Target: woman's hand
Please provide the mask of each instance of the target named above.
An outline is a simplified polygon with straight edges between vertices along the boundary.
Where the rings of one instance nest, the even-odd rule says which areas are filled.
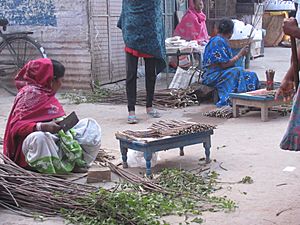
[[[292,18],[285,19],[283,25],[283,30],[285,34],[295,37],[299,38],[299,35],[296,34],[299,34],[299,30],[297,20],[295,18],[291,17]]]
[[[53,122],[47,122],[41,123],[40,128],[41,126],[41,131],[45,132],[49,132],[53,134],[55,134],[62,129],[58,124],[52,121]]]
[[[290,101],[292,98],[294,94],[294,84],[293,79],[289,78],[290,77],[285,77],[282,81],[279,89],[276,91],[275,100],[278,100],[279,96],[283,96],[283,100],[286,101]]]
[[[247,55],[249,51],[249,47],[248,45],[244,47],[243,47],[236,56],[235,56],[228,61],[229,62],[224,63],[220,63],[219,66],[223,69],[229,68],[230,67],[235,66],[235,63],[242,57]]]
[[[246,56],[248,54],[249,50],[249,45],[248,45],[244,47],[243,47],[238,54],[242,57],[242,56]]]

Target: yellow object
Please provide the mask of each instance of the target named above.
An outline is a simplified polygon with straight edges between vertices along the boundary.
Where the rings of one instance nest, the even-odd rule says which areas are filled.
[[[288,13],[287,11],[277,11],[273,12],[265,12],[265,14],[267,14],[271,16],[284,16],[284,18],[289,18]],[[284,35],[282,39],[282,41],[289,42],[290,42],[290,36],[285,34]]]
[[[272,16],[279,16],[284,15],[286,19],[287,17],[288,19],[288,12],[286,11],[278,11],[274,12],[265,12],[265,14],[268,14]]]

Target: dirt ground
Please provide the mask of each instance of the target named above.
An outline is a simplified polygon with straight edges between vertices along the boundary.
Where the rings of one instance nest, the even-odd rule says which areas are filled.
[[[226,195],[237,203],[238,207],[235,212],[227,213],[221,212],[204,214],[204,225],[300,225],[300,166],[300,153],[286,152],[280,150],[279,143],[287,127],[288,117],[283,117],[277,113],[271,113],[269,122],[260,122],[260,112],[251,112],[239,118],[226,120],[205,118],[200,114],[213,106],[211,105],[203,104],[199,106],[182,109],[173,109],[162,111],[162,119],[180,119],[192,121],[209,123],[218,125],[212,138],[211,158],[217,160],[210,164],[211,169],[220,174],[220,182],[231,182],[240,181],[244,176],[249,176],[254,180],[254,184],[223,184],[223,189],[215,194],[222,196]],[[127,129],[144,129],[158,119],[150,119],[146,117],[144,108],[137,107],[137,115],[141,122],[136,125],[127,125],[126,120],[126,106],[122,105],[86,104],[72,105],[64,101],[64,107],[67,113],[75,110],[80,118],[89,117],[95,118],[102,127],[102,147],[109,150],[113,154],[119,157],[118,143],[113,134],[117,131]],[[290,49],[282,48],[267,48],[263,58],[258,58],[251,62],[251,70],[256,71],[261,79],[265,79],[264,70],[271,68],[276,70],[275,80],[279,82],[289,65]],[[191,169],[198,166],[199,158],[205,157],[202,145],[195,145],[186,148],[184,157],[179,157],[178,150],[171,150],[160,154],[160,160],[155,168],[154,172],[161,168],[172,167]],[[46,224],[65,224],[61,218],[54,218],[41,223],[34,220],[13,214],[5,210],[0,210],[0,224],[11,225]],[[7,116],[14,98],[0,89],[0,136],[3,136]],[[173,216],[167,219],[174,224],[178,224],[185,219]],[[287,167],[295,167],[295,171],[289,172],[283,171]],[[158,85],[164,85],[162,79]],[[135,171],[142,170],[136,168]]]

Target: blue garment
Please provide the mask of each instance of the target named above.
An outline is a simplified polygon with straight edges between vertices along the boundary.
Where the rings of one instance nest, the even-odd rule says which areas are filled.
[[[219,107],[230,105],[229,93],[241,93],[258,89],[259,85],[259,81],[256,73],[246,71],[241,67],[236,66],[224,69],[219,66],[220,63],[227,63],[233,56],[232,51],[227,40],[219,35],[212,38],[209,42],[205,48],[203,59],[204,72],[203,79],[203,84],[209,86],[217,88],[219,97],[219,100],[216,105]]]
[[[235,66],[239,67],[243,67],[241,68],[245,69],[245,60],[246,60],[245,56],[241,57],[235,64]],[[237,49],[231,49],[232,51],[232,55],[234,56],[238,54],[240,52],[241,48]]]
[[[123,0],[122,5],[122,12],[120,18],[118,22],[118,26],[121,30],[122,28],[123,38],[126,46],[139,52],[153,56],[157,59],[156,68],[157,73],[161,72],[166,66],[165,59],[166,52],[165,47],[165,36],[163,18],[161,4],[161,0]]]

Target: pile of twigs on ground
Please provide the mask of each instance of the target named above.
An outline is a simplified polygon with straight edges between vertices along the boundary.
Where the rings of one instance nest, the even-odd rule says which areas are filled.
[[[203,113],[204,116],[211,117],[221,118],[225,119],[229,119],[233,117],[233,110],[231,106],[222,106],[224,107],[214,109],[210,111]],[[270,111],[277,112],[281,115],[284,116],[288,115],[292,110],[292,105],[290,104],[285,104],[278,106],[274,106],[270,108]],[[242,115],[252,111],[262,110],[260,108],[252,107],[240,107],[238,113]]]
[[[277,112],[281,115],[283,116],[287,116],[289,112],[290,114],[292,110],[292,104],[282,104],[284,105],[277,106],[273,106],[271,109],[271,111]]]
[[[231,106],[222,106],[224,107],[214,109],[208,112],[206,112],[203,114],[204,116],[220,118],[228,119],[233,117],[233,110]]]
[[[206,124],[191,122],[176,120],[161,120],[159,121],[154,123],[146,130],[140,131],[136,131],[128,130],[121,132],[117,132],[116,135],[118,137],[134,140],[145,138],[161,138],[169,136],[175,136],[201,132],[206,131],[212,130],[216,128],[216,126]]]
[[[96,161],[96,165],[97,164],[101,166],[108,166],[112,172],[116,174],[126,181],[132,184],[137,185],[138,185],[141,190],[144,191],[148,191],[157,192],[165,194],[175,194],[174,190],[164,188],[152,181],[148,178],[146,177],[144,178],[136,175],[127,170],[125,170],[117,166],[109,161],[105,159],[104,160]]]
[[[199,103],[195,94],[193,94],[194,90],[190,88],[186,89],[172,90],[167,89],[161,90],[155,90],[153,105],[157,108],[180,108],[189,106],[198,105]],[[66,93],[63,97],[69,99],[75,103],[84,103],[88,102],[93,103],[97,102],[101,103],[120,104],[127,104],[127,97],[125,92],[121,91],[110,91],[103,95],[104,94],[99,95],[98,92],[93,93],[89,94],[81,94],[85,96],[80,96],[76,93]],[[137,94],[136,104],[142,106],[146,106],[146,90],[139,90]]]
[[[199,103],[197,99],[197,96],[193,94],[193,90],[189,89],[170,90],[167,89],[163,90],[155,90],[153,105],[158,108],[180,108],[194,105],[198,105]],[[116,92],[117,93],[112,93],[112,94],[99,100],[100,102],[107,103],[122,104],[126,104],[127,102],[126,93]],[[137,92],[137,105],[146,106],[146,95],[147,95],[145,90],[142,90]]]
[[[57,178],[51,176],[47,176],[31,172],[21,168],[14,163],[0,152],[0,157],[4,162],[6,164],[0,164],[0,206],[26,216],[32,216],[32,214],[38,214],[48,216],[52,216],[59,215],[62,208],[73,210],[80,210],[82,211],[86,210],[86,205],[79,203],[81,199],[88,198],[92,193],[96,191],[95,187],[86,185],[82,185],[70,182]]]
[[[99,162],[108,161],[110,161],[115,160],[115,156],[109,154],[106,152],[110,150],[108,149],[106,149],[100,148],[99,152],[95,160]]]
[[[24,216],[34,217],[53,216],[57,215],[66,217],[69,221],[76,222],[72,219],[78,218],[84,221],[88,217],[90,221],[94,218],[96,222],[88,224],[99,224],[98,221],[102,220],[104,224],[138,224],[138,218],[135,218],[134,215],[127,215],[121,212],[130,210],[130,208],[126,209],[115,209],[118,201],[115,204],[109,201],[119,197],[118,193],[113,192],[118,190],[111,191],[97,188],[93,186],[78,184],[50,176],[39,174],[22,169],[5,156],[0,153],[0,157],[5,163],[0,165],[0,207],[2,207]],[[113,172],[115,172],[134,184],[138,185],[146,191],[155,192],[165,194],[169,194],[174,193],[163,188],[147,179],[144,179],[121,169],[108,161],[105,157],[102,161],[107,163]],[[119,202],[120,207],[124,207],[121,202]],[[129,192],[128,197],[133,196]],[[121,200],[126,201],[126,199]]]
[[[193,189],[181,189],[176,187],[182,183],[173,188],[173,179],[169,176],[170,180],[158,179],[152,181],[146,178],[139,177],[114,165],[105,158],[99,163],[110,167],[112,171],[116,173],[125,180],[129,182],[129,190],[119,185],[112,190],[97,189],[96,187],[78,184],[53,177],[39,174],[24,170],[15,164],[1,153],[0,157],[6,164],[0,164],[0,206],[22,215],[43,219],[43,216],[62,216],[74,224],[122,224],[126,225],[145,224],[160,224],[159,219],[161,216],[168,215],[178,212],[179,215],[187,213],[199,215],[202,210],[207,210],[224,208],[224,203],[232,205],[231,209],[235,208],[235,204],[224,198],[212,198],[207,195],[213,190],[212,185],[216,182],[213,180],[204,181],[201,177],[190,175],[193,179],[181,182],[193,182]],[[183,170],[179,175],[174,174],[173,176],[185,177]]]

